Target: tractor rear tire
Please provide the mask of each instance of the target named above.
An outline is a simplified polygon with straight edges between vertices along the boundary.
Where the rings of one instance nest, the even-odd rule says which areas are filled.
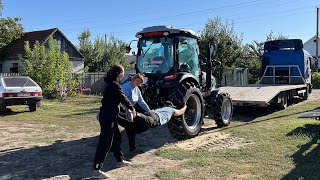
[[[191,82],[186,82],[181,84],[176,88],[171,93],[168,98],[173,104],[177,105],[180,109],[185,102],[187,106],[186,112],[183,115],[178,117],[174,116],[171,119],[168,123],[168,127],[170,132],[175,138],[179,139],[186,139],[194,137],[198,135],[201,129],[203,123],[204,109],[204,103],[202,95],[199,89]]]
[[[231,99],[229,94],[225,93],[220,93],[216,95],[216,98],[214,102],[214,109],[213,107],[214,113],[214,119],[218,127],[222,127],[227,126],[229,125],[232,118],[233,110],[232,100]]]

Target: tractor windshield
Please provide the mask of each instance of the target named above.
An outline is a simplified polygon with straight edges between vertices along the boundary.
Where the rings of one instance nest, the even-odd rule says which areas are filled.
[[[158,38],[152,38],[140,39],[138,45],[138,55],[137,66],[140,72],[143,73],[150,73],[163,74],[168,72],[172,67],[174,62],[173,53],[173,46],[174,42],[172,38],[165,37],[162,37]]]

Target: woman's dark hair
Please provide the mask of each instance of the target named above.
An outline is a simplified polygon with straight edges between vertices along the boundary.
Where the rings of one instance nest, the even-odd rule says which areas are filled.
[[[124,69],[123,66],[119,65],[113,65],[115,66],[111,67],[107,73],[107,76],[111,78],[113,80],[115,80],[118,75],[123,72]]]

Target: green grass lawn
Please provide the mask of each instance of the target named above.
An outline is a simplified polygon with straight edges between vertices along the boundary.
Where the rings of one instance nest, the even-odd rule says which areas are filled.
[[[235,137],[244,138],[247,145],[243,146],[238,149],[227,149],[212,152],[204,150],[197,150],[189,151],[176,148],[169,149],[165,148],[158,150],[157,154],[166,158],[178,160],[183,160],[182,165],[174,169],[162,169],[158,174],[159,177],[165,179],[263,179],[320,179],[320,149],[317,143],[317,135],[319,128],[319,121],[312,119],[299,119],[298,117],[303,112],[315,109],[320,107],[320,101],[313,101],[306,103],[301,103],[293,106],[289,106],[286,110],[272,112],[268,115],[255,118],[249,117],[242,117],[238,114],[236,114],[233,121],[230,126],[217,130],[225,133],[229,133]],[[271,111],[267,109],[265,110],[258,110],[257,112]]]
[[[320,107],[320,101],[311,101],[306,103],[299,103],[284,110],[279,111],[259,110],[255,113],[235,114],[234,119],[228,127],[214,130],[216,132],[220,132],[229,134],[233,137],[242,138],[245,145],[241,146],[237,149],[230,149],[226,148],[222,150],[210,151],[205,149],[191,150],[187,150],[176,148],[161,148],[157,150],[156,154],[164,158],[175,160],[179,160],[174,168],[167,168],[159,169],[156,176],[162,179],[320,179],[320,148],[316,142],[320,122],[313,119],[299,119],[298,117],[303,112],[315,109]],[[37,131],[41,132],[41,136],[26,137],[23,141],[36,144],[42,142],[49,144],[53,143],[58,139],[72,138],[77,139],[83,134],[96,136],[99,131],[99,127],[95,117],[100,105],[101,97],[95,96],[80,96],[82,97],[68,99],[66,102],[44,100],[41,107],[35,112],[28,112],[27,106],[18,106],[8,107],[12,110],[0,116],[0,123],[6,123],[8,124],[18,122],[23,126],[25,122],[28,126],[19,128],[19,133],[23,133],[28,134]],[[91,162],[92,155],[88,155],[84,162]],[[96,144],[90,141],[94,149]],[[88,152],[94,152],[90,148]]]

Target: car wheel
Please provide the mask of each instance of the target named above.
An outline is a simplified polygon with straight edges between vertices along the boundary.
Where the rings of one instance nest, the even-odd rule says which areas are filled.
[[[6,106],[4,105],[0,105],[0,112],[5,112],[6,110]]]
[[[29,106],[29,110],[32,112],[36,111],[37,107],[36,103],[33,103],[28,105]]]

